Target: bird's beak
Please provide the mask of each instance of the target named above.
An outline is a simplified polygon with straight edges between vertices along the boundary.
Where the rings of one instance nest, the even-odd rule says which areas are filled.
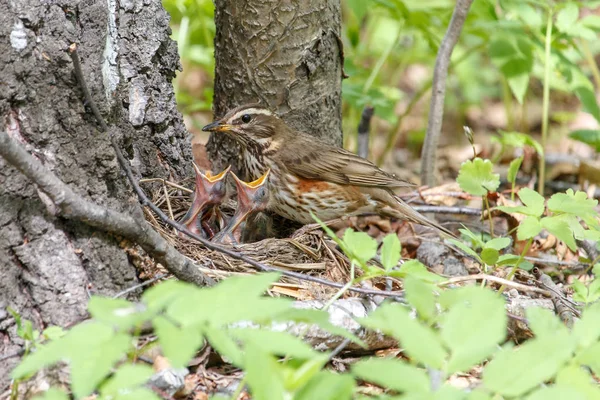
[[[216,175],[212,175],[210,171],[203,173],[195,162],[194,167],[196,174],[196,187],[192,204],[189,210],[180,222],[188,227],[193,226],[197,217],[200,215],[209,204],[214,204],[214,199],[210,200],[213,194],[216,198],[216,201],[220,201],[225,197],[225,193],[215,192],[216,184],[220,181],[224,180],[230,170],[230,166],[220,173]]]
[[[216,121],[212,123],[207,125],[202,128],[202,131],[209,132],[220,132],[227,131],[231,130],[231,125],[226,124],[220,121]]]

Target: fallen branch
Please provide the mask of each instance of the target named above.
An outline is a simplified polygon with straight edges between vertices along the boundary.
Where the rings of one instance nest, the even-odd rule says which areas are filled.
[[[50,212],[69,219],[82,221],[89,225],[110,233],[118,234],[135,243],[139,244],[145,251],[159,262],[171,273],[178,278],[201,286],[214,285],[214,280],[202,273],[194,263],[180,253],[155,231],[150,226],[141,216],[137,220],[130,214],[117,212],[100,206],[81,197],[31,155],[20,145],[8,136],[6,132],[0,130],[0,155],[10,164],[35,183],[38,187],[52,202],[52,207],[48,207]]]
[[[451,55],[460,35],[465,20],[473,0],[457,0],[455,8],[447,31],[442,41],[437,55],[432,84],[432,94],[429,115],[427,130],[421,157],[421,185],[435,186],[435,169],[436,153],[441,132],[443,117],[446,82]]]

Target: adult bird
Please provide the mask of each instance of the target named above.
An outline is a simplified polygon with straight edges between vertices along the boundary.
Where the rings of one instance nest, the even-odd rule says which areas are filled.
[[[382,170],[369,161],[346,150],[329,144],[317,138],[291,128],[271,110],[255,104],[248,104],[231,110],[222,118],[204,127],[202,131],[227,133],[242,146],[242,158],[244,166],[254,180],[271,170],[268,183],[270,195],[269,209],[286,218],[305,224],[314,222],[311,213],[325,221],[349,215],[372,213],[405,220],[435,229],[447,235],[454,236],[450,231],[423,216],[394,194],[393,190],[415,186]]]

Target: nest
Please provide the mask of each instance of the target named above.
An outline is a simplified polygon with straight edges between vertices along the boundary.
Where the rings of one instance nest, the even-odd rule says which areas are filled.
[[[325,235],[321,229],[302,229],[287,238],[269,238],[252,243],[244,243],[236,245],[225,245],[261,263],[281,269],[293,271],[330,280],[334,282],[345,283],[350,279],[350,261],[337,247],[336,243]],[[232,258],[220,252],[207,249],[196,241],[183,235],[157,218],[149,209],[145,208],[145,216],[154,229],[181,253],[203,267],[203,272],[217,280],[234,275],[255,273],[256,269],[240,260]],[[152,201],[174,220],[180,220],[191,205],[191,191],[183,186],[162,181],[162,185],[156,185],[151,194]],[[279,283],[272,288],[272,292],[303,299],[318,299],[330,297],[336,289],[287,277],[283,277]],[[236,206],[236,201],[229,199],[220,208],[225,215],[232,215]],[[159,265],[152,271],[146,271],[147,275],[154,275],[158,272],[167,272]],[[146,180],[145,182],[158,180]]]

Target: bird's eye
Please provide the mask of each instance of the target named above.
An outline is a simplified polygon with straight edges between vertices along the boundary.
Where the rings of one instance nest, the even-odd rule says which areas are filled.
[[[249,123],[251,120],[252,119],[250,115],[249,114],[245,114],[243,115],[242,115],[241,119],[243,123]]]

